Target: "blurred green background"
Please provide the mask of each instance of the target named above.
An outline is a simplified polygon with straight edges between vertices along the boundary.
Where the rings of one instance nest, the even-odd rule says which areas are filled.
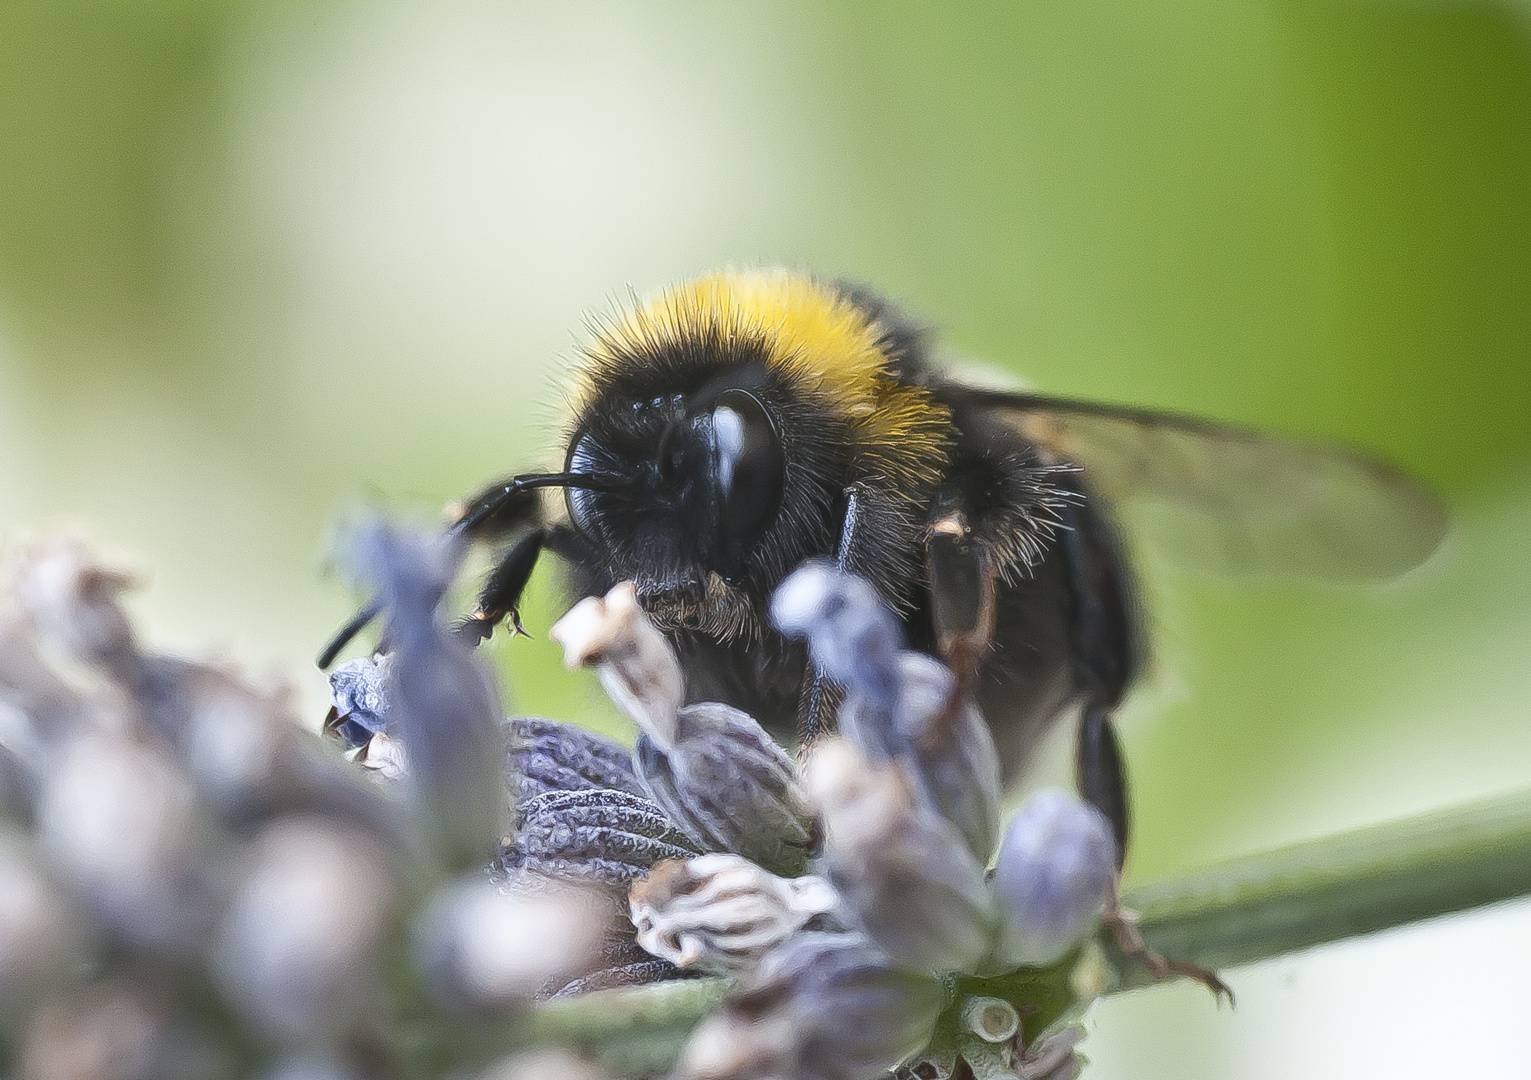
[[[158,641],[230,657],[294,688],[309,715],[322,712],[325,685],[308,660],[351,603],[320,571],[325,532],[344,506],[374,497],[431,511],[494,474],[544,463],[554,442],[559,382],[590,317],[639,292],[724,264],[781,263],[872,281],[941,328],[950,351],[1007,367],[1047,391],[1177,409],[1365,445],[1413,469],[1453,504],[1459,525],[1444,551],[1408,578],[1378,589],[1235,583],[1173,573],[1144,552],[1158,663],[1126,720],[1139,821],[1132,876],[1154,879],[1211,859],[1531,783],[1531,7],[1505,3],[1180,0],[965,5],[368,3],[183,0],[0,1],[0,530],[85,528],[150,578],[136,605]],[[1531,946],[1531,906],[1517,905],[1234,973],[1239,1012],[1217,1011],[1198,990],[1164,988],[1105,1003],[1089,1045],[1095,1077],[1531,1075],[1523,960]],[[552,580],[540,580],[526,621],[538,640],[495,645],[516,707],[610,723],[586,681],[562,673],[541,631],[557,612]]]

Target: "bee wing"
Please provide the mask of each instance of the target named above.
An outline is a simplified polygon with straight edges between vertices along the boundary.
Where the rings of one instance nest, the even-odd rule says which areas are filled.
[[[1306,441],[1168,413],[1108,406],[1035,395],[949,386],[936,389],[960,413],[977,409],[1013,427],[1056,459],[1080,467],[1092,489],[1126,514],[1137,531],[1177,564],[1222,573],[1293,576],[1316,579],[1384,580],[1419,565],[1436,550],[1450,527],[1445,505],[1410,476],[1380,459],[1345,446]]]

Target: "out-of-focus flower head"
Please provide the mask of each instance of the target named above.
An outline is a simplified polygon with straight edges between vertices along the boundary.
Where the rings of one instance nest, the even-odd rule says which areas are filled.
[[[392,884],[385,853],[367,836],[322,819],[304,816],[274,820],[255,840],[234,898],[221,920],[213,946],[215,977],[223,990],[252,1023],[284,1041],[300,1044],[327,1042],[363,1016],[371,1004],[366,993],[378,976],[371,968],[392,900]]]
[[[937,1013],[977,1001],[957,985],[1003,987],[993,980],[1039,954],[1013,959],[1001,950],[1021,926],[1057,960],[1096,926],[1103,906],[1098,891],[1042,886],[1047,899],[995,892],[984,871],[998,833],[999,765],[986,723],[943,663],[905,648],[897,621],[867,582],[819,563],[788,576],[772,605],[783,632],[807,638],[815,665],[846,691],[839,713],[844,739],[822,738],[810,751],[805,778],[751,717],[718,702],[685,705],[685,676],[668,642],[644,614],[630,583],[576,605],[554,629],[570,665],[593,665],[612,698],[640,729],[632,761],[648,800],[610,789],[536,792],[521,804],[523,859],[539,859],[556,873],[578,871],[631,882],[630,909],[638,944],[681,969],[725,973],[737,984],[721,1011],[697,1029],[679,1069],[690,1078],[874,1077],[927,1048],[922,1066],[949,1077],[959,1055],[1030,1080],[1057,1080],[1077,1068],[1072,1035],[1045,1034],[1037,1046],[1024,1046],[1017,1007],[994,997],[1013,1020],[994,1051],[992,1030],[966,1036],[976,1042],[927,1047]],[[1007,863],[1025,878],[1065,863],[1115,876],[1111,853],[1097,866],[1091,849],[1050,852],[1063,834],[1035,835],[1034,813],[1019,820],[1011,847],[1032,839],[1030,864]],[[708,853],[653,861],[664,820]],[[549,863],[539,849],[561,846],[559,859]],[[553,770],[579,790],[579,777]]]
[[[431,842],[447,870],[459,871],[482,863],[508,829],[510,813],[500,764],[503,750],[498,699],[493,682],[468,645],[450,633],[438,616],[438,608],[462,558],[460,545],[438,530],[414,529],[376,519],[356,527],[353,541],[356,574],[374,589],[383,614],[391,661],[384,686],[409,765],[409,784],[421,808]]]
[[[609,931],[612,912],[592,890],[545,879],[523,878],[516,889],[503,889],[483,876],[468,876],[438,892],[416,927],[416,955],[439,997],[448,1004],[484,1008],[502,1008],[529,1001],[551,983],[561,987],[599,967],[602,943]]]

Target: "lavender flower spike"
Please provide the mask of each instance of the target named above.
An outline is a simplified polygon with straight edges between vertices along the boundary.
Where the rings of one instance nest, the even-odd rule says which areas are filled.
[[[1001,904],[1003,927],[997,958],[1007,965],[1045,966],[1056,961],[1094,929],[1114,896],[1117,882],[1115,841],[1109,824],[1101,813],[1067,792],[1048,788],[1031,796],[1011,823],[1001,844],[992,884]]]
[[[807,638],[815,665],[847,690],[838,714],[839,729],[865,756],[901,761],[914,781],[924,802],[955,826],[973,857],[985,863],[992,852],[998,826],[1001,788],[999,758],[986,722],[970,700],[960,696],[956,676],[938,659],[903,647],[903,635],[895,617],[867,581],[822,562],[808,562],[785,579],[772,599],[772,616],[787,636]]]

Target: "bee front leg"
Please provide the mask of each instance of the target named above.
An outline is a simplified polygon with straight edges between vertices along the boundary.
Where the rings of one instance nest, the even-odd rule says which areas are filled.
[[[449,508],[452,535],[470,541],[495,540],[529,528],[536,534],[543,534],[541,503],[536,484],[547,479],[540,473],[493,484],[465,502]],[[375,598],[361,608],[330,640],[317,658],[318,668],[328,669],[348,643],[381,613],[381,603]],[[506,594],[515,584],[517,567],[509,565],[516,556],[526,557],[522,539],[500,563],[491,577],[491,586],[497,576],[503,579],[494,596]],[[515,609],[512,602],[491,622],[475,618],[474,622],[483,622],[475,641],[486,639],[496,622]],[[531,570],[529,564],[513,594],[517,599]],[[536,556],[533,552],[529,558],[534,565]]]
[[[525,635],[519,616],[519,606],[522,595],[545,545],[547,529],[538,528],[517,539],[500,557],[480,593],[473,612],[455,627],[459,636],[474,644],[487,640],[492,634],[495,627],[508,618],[515,633]]]

